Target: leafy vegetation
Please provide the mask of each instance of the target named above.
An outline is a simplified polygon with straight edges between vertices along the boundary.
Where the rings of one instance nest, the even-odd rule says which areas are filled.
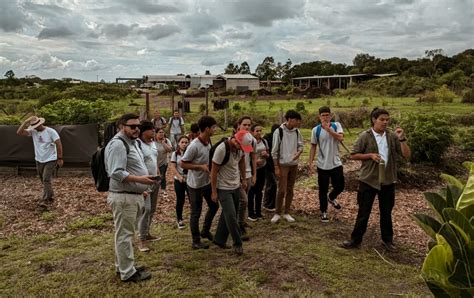
[[[417,214],[413,216],[417,223],[431,239],[429,246],[430,250],[424,261],[422,269],[422,276],[432,292],[435,296],[470,297],[474,296],[474,163],[465,163],[466,167],[471,171],[467,182],[463,183],[454,177],[443,173],[442,177],[449,183],[440,193],[425,192],[425,197],[433,212],[435,217],[424,214]]]
[[[76,99],[63,99],[44,106],[39,110],[39,114],[44,118],[48,119],[48,123],[53,125],[62,124],[77,124],[100,123],[106,122],[112,115],[111,108],[109,104],[103,100],[99,100],[92,102]]]

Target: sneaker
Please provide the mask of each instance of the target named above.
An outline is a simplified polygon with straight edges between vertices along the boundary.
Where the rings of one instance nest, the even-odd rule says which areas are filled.
[[[329,219],[326,212],[323,212],[321,215],[321,222],[325,223],[329,222]]]
[[[352,240],[345,240],[347,241],[343,241],[343,243],[341,245],[342,248],[349,249],[353,249],[358,248],[356,249],[360,248],[360,243],[357,243]]]
[[[329,198],[328,197],[328,202],[336,209],[341,209],[341,205],[337,202],[337,199],[332,200]]]
[[[125,282],[139,282],[147,280],[151,278],[151,273],[148,272],[143,270],[139,271],[137,270],[132,276],[125,280],[122,281]]]
[[[211,242],[220,248],[223,249],[229,249],[232,247],[226,244],[219,243],[214,241]]]
[[[144,266],[135,266],[136,271],[145,271],[146,269],[146,267]],[[117,276],[120,277],[120,272],[116,271]]]
[[[259,219],[255,216],[248,216],[248,220],[254,222],[255,222]]]
[[[383,245],[386,250],[390,252],[395,252],[397,249],[393,242],[389,241],[391,242],[383,242]]]
[[[264,218],[262,214],[258,214],[256,215],[257,219],[263,219]]]
[[[241,232],[241,240],[244,241],[249,241],[250,239],[245,228],[243,227],[240,228]]]
[[[276,223],[280,220],[281,216],[278,214],[276,214],[272,217],[271,222],[272,223]]]
[[[180,222],[179,220],[177,224],[178,228],[179,229],[184,229],[185,227],[185,225],[183,221],[181,219]]]
[[[249,241],[250,239],[251,238],[247,235],[241,235],[241,240],[245,242]]]
[[[209,245],[199,242],[195,242],[192,244],[192,248],[195,249],[208,249],[209,247]]]
[[[263,209],[269,212],[275,212],[275,208],[262,207],[262,209]]]
[[[147,242],[146,240],[139,240],[138,243],[138,250],[141,252],[149,252],[150,250],[150,249],[147,245],[146,246]]]
[[[234,249],[234,253],[238,256],[244,255],[243,254],[243,250],[242,246],[235,246]]]
[[[284,214],[283,217],[283,218],[287,220],[287,222],[291,222],[289,223],[295,222],[295,220],[292,216],[288,214]]]
[[[207,239],[210,241],[213,241],[213,236],[211,232],[210,231],[204,232],[206,231],[202,231],[200,235],[202,237],[200,238]]]
[[[163,197],[166,197],[164,198],[168,197],[168,195],[166,191],[163,191],[162,193]]]
[[[158,236],[158,237],[153,236],[149,234],[148,234],[146,238],[146,240],[151,242],[156,241],[162,240],[160,239],[162,238]]]

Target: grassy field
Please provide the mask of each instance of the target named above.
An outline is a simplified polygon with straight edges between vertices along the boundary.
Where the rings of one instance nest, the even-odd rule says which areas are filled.
[[[159,233],[164,239],[151,245],[152,251],[147,254],[136,252],[137,263],[147,266],[153,275],[152,280],[139,284],[123,284],[115,274],[113,264],[113,233],[107,228],[101,232],[90,232],[86,230],[77,230],[73,233],[44,234],[31,237],[11,237],[0,240],[2,268],[0,272],[0,296],[138,296],[314,296],[318,295],[341,296],[425,296],[430,293],[419,275],[419,268],[410,261],[410,251],[402,248],[399,252],[389,253],[380,248],[365,249],[349,251],[338,247],[339,242],[350,233],[348,226],[338,222],[327,225],[321,223],[314,217],[299,215],[295,224],[281,223],[273,226],[266,221],[257,223],[250,231],[251,241],[244,244],[244,256],[236,257],[228,251],[213,246],[208,250],[195,251],[191,249],[189,231],[177,229],[169,225],[162,225],[155,234]],[[110,228],[110,221],[105,224]]]

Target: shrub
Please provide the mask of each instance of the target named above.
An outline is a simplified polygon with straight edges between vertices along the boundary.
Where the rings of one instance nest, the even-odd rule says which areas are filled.
[[[453,140],[452,124],[441,114],[409,114],[407,118],[402,121],[401,126],[405,129],[411,150],[411,161],[415,162],[421,162],[425,161],[435,163],[437,163],[441,160],[442,156],[451,144]]]
[[[39,97],[38,103],[38,107],[40,108],[48,104],[51,104],[63,98],[61,92],[56,91],[52,92],[46,93]]]
[[[295,106],[295,110],[299,112],[305,111],[305,106],[303,102],[297,102]]]
[[[463,128],[458,130],[458,142],[457,142],[459,146],[462,150],[470,151],[474,151],[474,127],[471,127],[467,128]]]
[[[416,214],[412,217],[431,239],[429,246],[429,251],[423,263],[422,270],[422,276],[435,297],[472,297],[474,293],[474,264],[473,260],[474,252],[474,229],[473,225],[474,209],[474,163],[464,163],[470,172],[468,180],[465,184],[454,177],[444,174],[440,176],[448,182],[448,186],[444,188],[438,193],[425,192],[424,196],[436,217],[424,214]]]
[[[232,109],[235,111],[239,111],[243,108],[241,106],[238,102],[236,103],[232,106]]]
[[[456,97],[457,97],[455,93],[448,89],[447,85],[444,85],[439,88],[435,90],[435,96],[439,101],[447,103],[452,103]]]
[[[470,88],[464,92],[462,100],[462,103],[474,103],[474,89]]]
[[[101,99],[94,102],[90,102],[85,100],[71,99],[62,99],[51,104],[45,105],[39,110],[39,114],[43,117],[47,119],[48,123],[53,125],[58,124],[77,124],[100,123],[106,122],[111,116],[111,109],[109,104]]]
[[[368,110],[364,107],[356,109],[354,109],[349,112],[340,111],[336,113],[338,114],[339,120],[344,127],[353,128],[357,127],[359,128],[363,128],[367,125],[364,124],[369,121],[370,114]]]

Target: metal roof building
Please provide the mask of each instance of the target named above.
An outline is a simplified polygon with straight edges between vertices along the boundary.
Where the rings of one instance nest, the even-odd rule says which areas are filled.
[[[238,92],[258,90],[260,86],[259,78],[255,76],[248,74],[222,74],[217,76],[213,81],[213,85],[214,89],[234,90]]]
[[[359,74],[337,75],[333,75],[317,76],[319,75],[292,78],[292,82],[294,86],[317,87],[330,89],[334,89],[338,88],[341,89],[345,89],[349,87],[349,85],[355,82],[376,78],[383,77],[394,76],[399,74],[395,73],[388,73],[386,74]]]

